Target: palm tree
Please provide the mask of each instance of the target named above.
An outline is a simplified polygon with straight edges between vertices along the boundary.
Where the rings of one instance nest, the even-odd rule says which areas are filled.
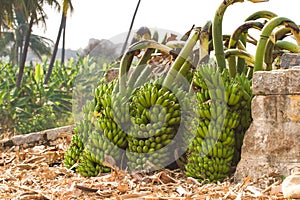
[[[10,61],[12,65],[16,65],[19,63],[22,46],[23,37],[22,33],[18,27],[11,30],[2,32],[2,36],[0,42],[0,56],[9,56]],[[30,43],[29,47],[34,54],[41,60],[43,55],[51,56],[51,50],[50,45],[51,47],[52,41],[49,39],[38,35],[32,34],[31,33],[30,39]]]
[[[2,34],[2,29],[10,26],[12,23],[14,16],[14,6],[13,6],[16,1],[17,0],[0,0],[0,33],[0,38]]]
[[[58,8],[59,8],[59,3],[55,0],[22,0],[23,3],[16,6],[19,11],[24,13],[24,15],[26,18],[26,31],[24,41],[24,46],[23,46],[20,60],[19,69],[19,73],[16,80],[16,88],[20,88],[23,75],[24,71],[25,64],[30,43],[30,37],[32,32],[32,28],[34,24],[38,24],[41,23],[46,26],[46,13],[44,10],[44,5],[49,4],[47,5],[54,6]]]
[[[69,9],[72,13],[73,9],[73,8],[71,0],[63,0],[63,4],[62,5],[63,9],[62,10],[62,14],[61,21],[57,37],[54,47],[51,59],[49,65],[48,71],[46,75],[44,83],[45,83],[46,85],[49,80],[52,72],[53,66],[55,61],[59,43],[61,36],[63,30],[63,45],[61,62],[62,64],[64,63],[65,41],[65,33],[67,16]]]

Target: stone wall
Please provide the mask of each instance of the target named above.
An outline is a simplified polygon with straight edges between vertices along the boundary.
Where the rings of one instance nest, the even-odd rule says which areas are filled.
[[[258,178],[266,174],[275,172],[286,177],[290,173],[289,169],[295,166],[300,166],[300,67],[291,67],[293,68],[269,71],[255,72],[253,78],[253,92],[255,96],[252,102],[252,112],[253,122],[245,135],[242,149],[241,160],[238,165],[235,174],[235,180],[238,181],[242,180],[249,175],[254,179]]]

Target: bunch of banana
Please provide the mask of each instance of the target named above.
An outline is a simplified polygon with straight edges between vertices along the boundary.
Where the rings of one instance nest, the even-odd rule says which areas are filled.
[[[122,155],[122,150],[116,145],[112,142],[100,131],[101,132],[94,130],[90,135],[88,143],[85,148],[90,152],[92,160],[92,161],[100,165],[102,165],[104,161],[110,163],[115,166],[115,165],[120,166]]]
[[[116,78],[114,81],[108,82],[104,80],[99,84],[95,91],[95,99],[94,120],[95,130],[90,134],[89,139],[88,149],[91,154],[96,160],[93,161],[102,167],[103,161],[110,162],[106,160],[108,157],[110,161],[114,160],[113,161],[112,165],[121,167],[122,157],[122,150],[125,150],[127,146],[127,135],[120,121],[118,121],[120,112],[122,108],[120,101],[124,101],[124,97],[123,99],[118,98],[117,93],[115,92],[117,84]]]
[[[64,161],[63,162],[65,167],[67,168],[71,168],[76,162],[77,164],[78,158],[79,160],[80,155],[84,148],[82,141],[77,133],[72,138],[71,142],[69,147],[65,153],[64,157]]]
[[[94,116],[97,117],[104,115],[104,116],[109,117],[113,117],[111,112],[110,112],[105,108],[111,107],[111,103],[112,97],[111,98],[112,92],[118,81],[114,80],[113,81],[108,83],[104,80],[101,80],[94,92],[94,105],[95,103],[94,112]]]
[[[93,128],[92,124],[88,121],[87,120],[83,120],[76,124],[76,125],[73,130],[74,135],[73,136],[69,147],[65,153],[64,158],[64,166],[68,168],[70,168],[76,163],[77,163],[81,153],[83,150],[85,146],[87,139],[88,141],[88,136],[90,132]]]
[[[237,165],[240,159],[241,153],[241,149],[243,142],[245,132],[246,132],[250,125],[252,121],[251,112],[251,104],[253,97],[251,85],[251,80],[247,78],[245,74],[237,74],[234,80],[236,84],[240,85],[240,90],[241,96],[239,102],[234,108],[238,113],[239,111],[239,120],[240,122],[235,129],[235,138],[236,142],[235,147],[235,155],[233,161],[233,167]]]
[[[172,150],[169,148],[173,148],[172,141],[179,129],[180,124],[183,119],[181,106],[178,98],[184,98],[184,92],[179,89],[175,92],[168,89],[155,82],[149,81],[139,88],[132,94],[130,104],[130,113],[132,125],[128,134],[128,148],[126,153],[128,160],[128,165],[131,170],[144,169],[151,163],[157,167],[164,166],[173,154]]]
[[[189,148],[190,152],[186,166],[186,174],[201,180],[215,181],[223,179],[229,175],[230,168],[234,153],[235,139],[235,134],[234,130],[237,126],[239,122],[238,120],[239,114],[230,108],[229,101],[231,94],[228,92],[231,86],[228,82],[228,73],[224,72],[219,72],[218,69],[210,65],[202,65],[196,73],[193,80],[196,82],[195,86],[197,90],[196,95],[195,95],[198,101],[198,105],[194,109],[196,115],[198,120],[194,125],[194,133],[195,137],[192,142]]]
[[[102,117],[97,118],[96,125],[96,129],[101,131],[105,137],[106,138],[110,141],[109,142],[113,144],[117,147],[119,147],[123,149],[126,149],[127,145],[127,141],[126,139],[127,135],[118,125],[111,117],[106,117],[102,116]]]
[[[75,134],[73,138],[70,146],[65,155],[65,166],[69,168],[76,163],[79,163],[75,170],[84,176],[93,176],[104,170],[109,170],[103,166],[103,162],[106,161],[108,157],[115,162],[114,165],[120,163],[121,157],[120,147],[125,149],[127,145],[126,135],[117,125],[114,120],[114,117],[111,106],[112,102],[112,92],[117,82],[118,81],[106,82],[105,80],[101,80],[94,93],[94,102],[89,102],[82,108],[84,119],[77,124],[73,130]]]
[[[103,166],[104,165],[99,164],[97,160],[87,148],[85,148],[79,158],[79,163],[75,171],[86,177],[97,176],[99,173],[104,172],[109,172],[111,168],[107,167]]]
[[[115,89],[117,82],[115,79],[114,81],[107,83],[104,81],[99,84],[95,91],[95,107],[94,114],[95,118],[94,122],[97,129],[103,132],[107,139],[114,144],[121,148],[125,149],[127,146],[127,139],[126,141],[127,134],[125,133],[120,121],[118,121],[119,117],[119,114],[123,112],[122,110],[122,106],[116,97],[116,94],[112,91]],[[124,125],[124,120],[123,123]]]

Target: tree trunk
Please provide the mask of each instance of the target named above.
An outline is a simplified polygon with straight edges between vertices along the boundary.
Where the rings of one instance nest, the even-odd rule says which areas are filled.
[[[61,23],[59,29],[55,45],[54,46],[53,52],[49,65],[48,71],[45,78],[44,84],[47,84],[49,80],[52,73],[53,67],[55,61],[58,48],[59,43],[61,36],[62,31],[64,27],[64,25],[66,22],[66,16],[62,13]]]
[[[63,33],[62,44],[62,49],[61,60],[61,64],[62,66],[65,62],[65,46],[66,32],[66,23],[67,17],[65,16],[66,17],[63,29]]]
[[[132,18],[130,26],[129,31],[128,33],[125,41],[122,48],[121,55],[123,55],[127,46],[129,37],[132,30],[132,29],[136,15],[140,4],[141,0],[139,0],[136,7],[134,14]]]
[[[30,20],[27,31],[26,31],[24,47],[23,48],[23,52],[21,53],[21,57],[19,67],[19,73],[17,77],[16,83],[16,87],[19,89],[20,89],[23,75],[24,73],[24,69],[26,60],[29,47],[31,33],[34,20],[35,19],[31,17]]]

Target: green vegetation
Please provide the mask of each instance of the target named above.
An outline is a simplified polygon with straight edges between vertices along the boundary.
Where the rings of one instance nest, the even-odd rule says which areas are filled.
[[[89,58],[81,58],[75,62],[71,59],[66,65],[62,65],[57,61],[54,66],[51,78],[47,84],[44,84],[45,74],[48,67],[47,59],[42,63],[31,64],[25,67],[22,88],[17,89],[15,84],[16,82],[15,77],[17,73],[17,67],[9,63],[1,62],[0,67],[0,132],[8,131],[23,134],[71,124],[74,122],[72,114],[72,101],[75,82],[76,80],[76,92],[88,95],[97,79],[96,74],[103,77],[103,73]],[[81,106],[78,103],[85,104],[84,97],[77,95],[76,98],[77,102],[76,106]],[[86,76],[91,78],[88,80],[81,80],[75,77],[80,73],[81,77]]]

